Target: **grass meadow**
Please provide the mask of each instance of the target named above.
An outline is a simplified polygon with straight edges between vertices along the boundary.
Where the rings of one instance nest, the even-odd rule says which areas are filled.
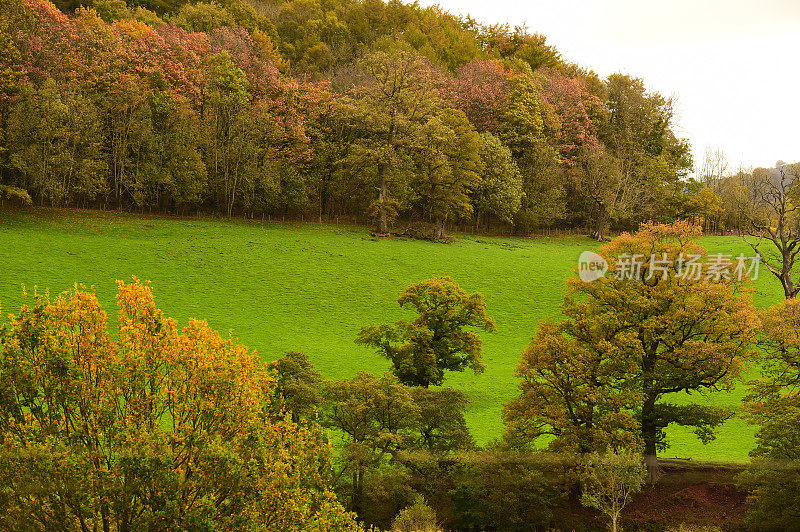
[[[466,290],[482,292],[499,331],[483,334],[486,371],[482,375],[449,374],[445,383],[464,390],[470,400],[468,422],[477,440],[483,444],[501,435],[501,406],[516,391],[515,365],[540,320],[557,316],[567,280],[581,251],[598,247],[596,242],[584,237],[516,239],[461,235],[450,245],[403,239],[382,240],[370,237],[366,228],[350,226],[161,218],[101,212],[43,210],[0,212],[0,300],[3,316],[17,312],[24,300],[22,287],[58,294],[78,283],[93,285],[111,320],[115,320],[115,279],[128,280],[133,276],[152,281],[159,306],[183,325],[190,316],[205,319],[217,330],[228,332],[270,361],[288,350],[304,350],[326,378],[350,377],[360,370],[382,373],[388,369],[388,362],[366,347],[355,346],[354,339],[361,325],[393,321],[407,315],[395,301],[406,285],[436,275],[452,275]],[[727,422],[714,442],[703,446],[688,429],[670,428],[671,447],[662,456],[718,461],[744,461],[753,445],[753,429],[735,418]],[[768,306],[783,297],[778,283],[764,270],[755,284],[757,305]],[[749,255],[749,248],[735,237],[705,237],[701,243],[712,252]],[[709,394],[704,400],[737,407],[746,387],[740,384],[734,392]],[[750,368],[748,376],[757,376],[757,368]]]

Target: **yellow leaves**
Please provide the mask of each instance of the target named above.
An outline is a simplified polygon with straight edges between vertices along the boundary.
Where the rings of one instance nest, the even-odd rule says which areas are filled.
[[[761,312],[762,329],[758,344],[761,349],[761,378],[753,382],[748,394],[745,398],[744,413],[749,422],[761,425],[757,437],[758,445],[753,452],[754,456],[771,454],[773,458],[784,458],[797,455],[795,437],[800,401],[800,334],[797,329],[800,322],[800,301],[791,298]]]
[[[764,335],[761,345],[774,354],[779,354],[797,361],[800,354],[800,299],[788,299],[762,312],[761,317]]]
[[[173,373],[167,377],[166,385],[172,396],[176,398],[173,408],[181,430],[222,430],[226,433],[235,433],[238,428],[257,425],[271,392],[272,379],[254,356],[250,355],[245,347],[233,344],[232,340],[224,340],[203,321],[191,320],[179,336],[173,350]]]
[[[155,33],[154,29],[146,23],[133,19],[123,19],[114,21],[113,28],[128,38],[132,40],[142,39],[147,34]]]
[[[266,367],[247,348],[221,336],[203,321],[193,319],[181,330],[157,308],[151,287],[135,279],[131,284],[118,282],[119,340],[112,340],[107,329],[107,318],[93,293],[77,287],[50,303],[39,297],[34,308],[24,307],[19,317],[12,317],[0,337],[4,354],[3,380],[13,388],[0,421],[0,458],[15,460],[24,471],[44,475],[45,485],[38,488],[35,480],[26,484],[45,494],[29,498],[37,509],[53,494],[64,498],[87,497],[96,503],[85,506],[95,513],[105,506],[135,516],[161,510],[145,507],[146,502],[114,495],[130,488],[152,490],[155,498],[173,503],[180,515],[207,515],[221,528],[240,528],[237,523],[257,523],[269,530],[295,529],[310,519],[332,519],[342,530],[353,522],[323,488],[331,450],[308,428],[300,428],[289,419],[274,421],[265,409],[273,392],[273,381]],[[15,448],[38,448],[47,461],[21,462]],[[240,515],[229,521],[228,508],[240,508]],[[274,517],[276,525],[263,525],[266,516]]]

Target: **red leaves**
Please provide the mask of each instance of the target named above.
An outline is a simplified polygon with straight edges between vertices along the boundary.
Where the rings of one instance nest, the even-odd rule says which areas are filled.
[[[497,135],[499,131],[502,118],[502,111],[508,90],[508,82],[510,75],[497,61],[475,60],[461,67],[445,89],[445,96],[450,104],[463,111],[477,130],[490,132]]]
[[[555,70],[547,69],[545,73],[543,87],[546,100],[556,113],[560,123],[556,143],[564,163],[569,166],[574,165],[584,152],[594,153],[600,150],[600,143],[596,135],[596,127],[592,122],[587,107],[591,105],[602,105],[597,98],[588,93],[582,82],[576,78],[567,76]]]

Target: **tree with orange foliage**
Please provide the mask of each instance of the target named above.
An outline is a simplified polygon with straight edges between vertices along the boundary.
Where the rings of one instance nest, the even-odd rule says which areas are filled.
[[[739,476],[739,486],[749,491],[747,521],[755,527],[773,530],[796,530],[800,525],[800,517],[796,510],[800,501],[800,440],[797,429],[800,418],[800,300],[792,297],[762,312],[762,332],[759,338],[761,377],[752,383],[744,404],[745,418],[758,427],[756,434],[756,446],[750,453],[753,458],[749,468]]]
[[[273,377],[249,349],[217,334],[204,321],[192,320],[182,330],[156,307],[151,287],[136,280],[131,284],[119,283],[117,340],[108,332],[107,317],[93,293],[80,287],[51,301],[37,295],[32,306],[23,306],[18,316],[12,316],[0,333],[0,435],[0,484],[5,488],[0,496],[0,527],[5,529],[160,530],[167,529],[352,530],[358,528],[327,488],[331,454],[314,426],[293,424],[289,416],[275,421],[268,411],[273,394]]]
[[[599,279],[588,283],[576,276],[568,281],[570,292],[563,304],[565,319],[558,325],[543,323],[518,366],[518,375],[522,377],[521,394],[506,406],[504,417],[509,428],[533,438],[546,433],[556,436],[551,445],[560,445],[582,452],[625,446],[632,435],[642,444],[652,479],[657,466],[656,450],[666,447],[665,430],[671,423],[693,427],[697,436],[705,443],[714,437],[714,429],[732,414],[727,409],[691,402],[676,404],[669,399],[675,395],[731,388],[752,348],[759,322],[747,287],[733,276],[710,277],[708,267],[698,276],[688,271],[688,258],[693,258],[699,264],[705,251],[692,240],[700,236],[700,228],[681,222],[669,225],[643,224],[636,234],[625,233],[600,249],[600,254],[608,261],[610,272]],[[638,268],[640,275],[619,275],[630,268]]]

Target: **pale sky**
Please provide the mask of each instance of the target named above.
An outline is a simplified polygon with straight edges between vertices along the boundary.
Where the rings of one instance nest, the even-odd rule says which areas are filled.
[[[508,22],[513,26],[525,23],[530,31],[544,34],[566,59],[593,70],[603,77],[618,71],[643,78],[649,88],[677,98],[678,133],[691,140],[696,164],[700,164],[705,148],[724,150],[732,168],[760,166],[771,167],[779,160],[800,161],[800,0],[674,0],[658,2],[643,0],[419,0],[424,5],[438,4],[448,11],[458,14],[469,14],[480,21],[489,23]]]

